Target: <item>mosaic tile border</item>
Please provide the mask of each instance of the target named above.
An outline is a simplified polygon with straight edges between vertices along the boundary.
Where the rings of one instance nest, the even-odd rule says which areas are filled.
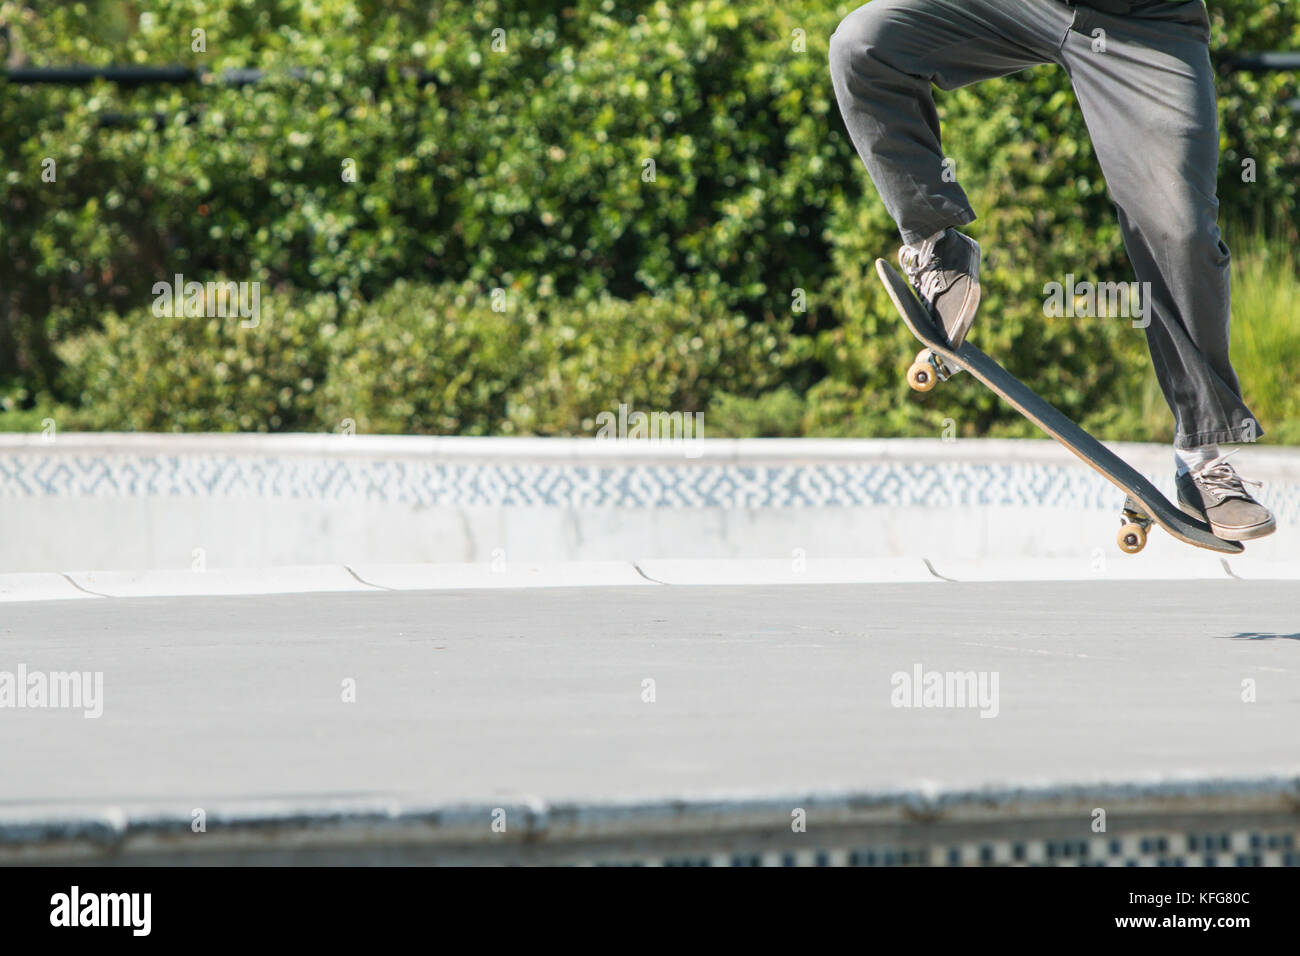
[[[1240,827],[1206,832],[1187,832],[1153,829],[1118,837],[1095,837],[1087,840],[1042,838],[905,844],[841,845],[833,843],[808,850],[758,850],[692,854],[594,855],[585,863],[602,866],[729,867],[883,867],[910,866],[968,867],[1037,866],[1062,867],[1300,867],[1300,833],[1297,829]]]
[[[0,454],[0,498],[91,497],[164,497],[257,498],[398,504],[416,507],[709,508],[957,507],[1004,506],[1114,510],[1122,500],[1114,487],[1085,466],[1035,463],[875,462],[775,464],[680,464],[454,463],[400,459],[333,458],[295,455],[177,454],[95,454],[21,452]],[[1284,523],[1300,521],[1300,482],[1267,485],[1261,495]],[[1172,494],[1171,474],[1147,474],[1167,494]]]

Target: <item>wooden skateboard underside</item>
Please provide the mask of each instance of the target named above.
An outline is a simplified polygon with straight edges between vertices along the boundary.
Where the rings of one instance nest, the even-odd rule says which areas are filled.
[[[1189,544],[1224,553],[1238,553],[1244,550],[1241,544],[1216,537],[1206,522],[1186,514],[1171,502],[1144,476],[1004,369],[995,361],[968,341],[952,351],[928,310],[914,294],[909,283],[884,259],[876,259],[877,272],[898,311],[916,338],[950,365],[959,365],[1121,490],[1141,504],[1147,515],[1174,537]]]

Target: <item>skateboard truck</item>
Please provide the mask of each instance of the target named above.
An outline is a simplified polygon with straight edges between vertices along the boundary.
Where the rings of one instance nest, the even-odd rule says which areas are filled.
[[[939,381],[946,381],[959,372],[961,367],[949,367],[941,356],[926,348],[918,352],[907,373],[907,383],[914,391],[929,392]]]
[[[1120,518],[1121,526],[1116,538],[1118,546],[1125,554],[1136,554],[1144,549],[1147,539],[1147,532],[1153,522],[1152,518],[1146,514],[1141,504],[1129,495],[1126,499]]]

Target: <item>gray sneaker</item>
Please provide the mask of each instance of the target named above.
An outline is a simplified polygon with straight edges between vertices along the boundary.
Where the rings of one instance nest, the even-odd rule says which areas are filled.
[[[937,241],[903,246],[899,254],[899,262],[903,272],[945,331],[950,345],[955,349],[963,342],[974,320],[980,300],[979,271],[981,251],[977,242],[954,228],[948,228]]]
[[[1179,474],[1176,479],[1179,505],[1185,512],[1208,522],[1216,535],[1227,540],[1240,541],[1262,537],[1274,532],[1276,528],[1274,516],[1245,490],[1245,483],[1259,486],[1263,483],[1240,478],[1226,459],[1233,451],[1213,459],[1191,472]]]

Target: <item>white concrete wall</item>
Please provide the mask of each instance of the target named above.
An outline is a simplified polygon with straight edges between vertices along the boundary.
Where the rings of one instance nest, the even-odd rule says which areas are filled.
[[[0,435],[0,572],[188,568],[201,561],[211,568],[295,565],[735,558],[801,560],[906,556],[968,561],[1055,558],[1090,565],[1110,561],[1158,562],[1194,551],[1156,532],[1143,555],[1126,558],[1113,545],[1122,495],[1053,441],[823,440],[701,440],[688,446],[588,439],[441,439],[368,436],[60,435],[52,443],[32,435]],[[1241,473],[1266,481],[1261,497],[1280,512],[1280,533],[1247,546],[1252,562],[1300,560],[1300,450],[1246,448],[1236,459]],[[1118,444],[1115,449],[1171,494],[1172,460],[1168,447]]]

